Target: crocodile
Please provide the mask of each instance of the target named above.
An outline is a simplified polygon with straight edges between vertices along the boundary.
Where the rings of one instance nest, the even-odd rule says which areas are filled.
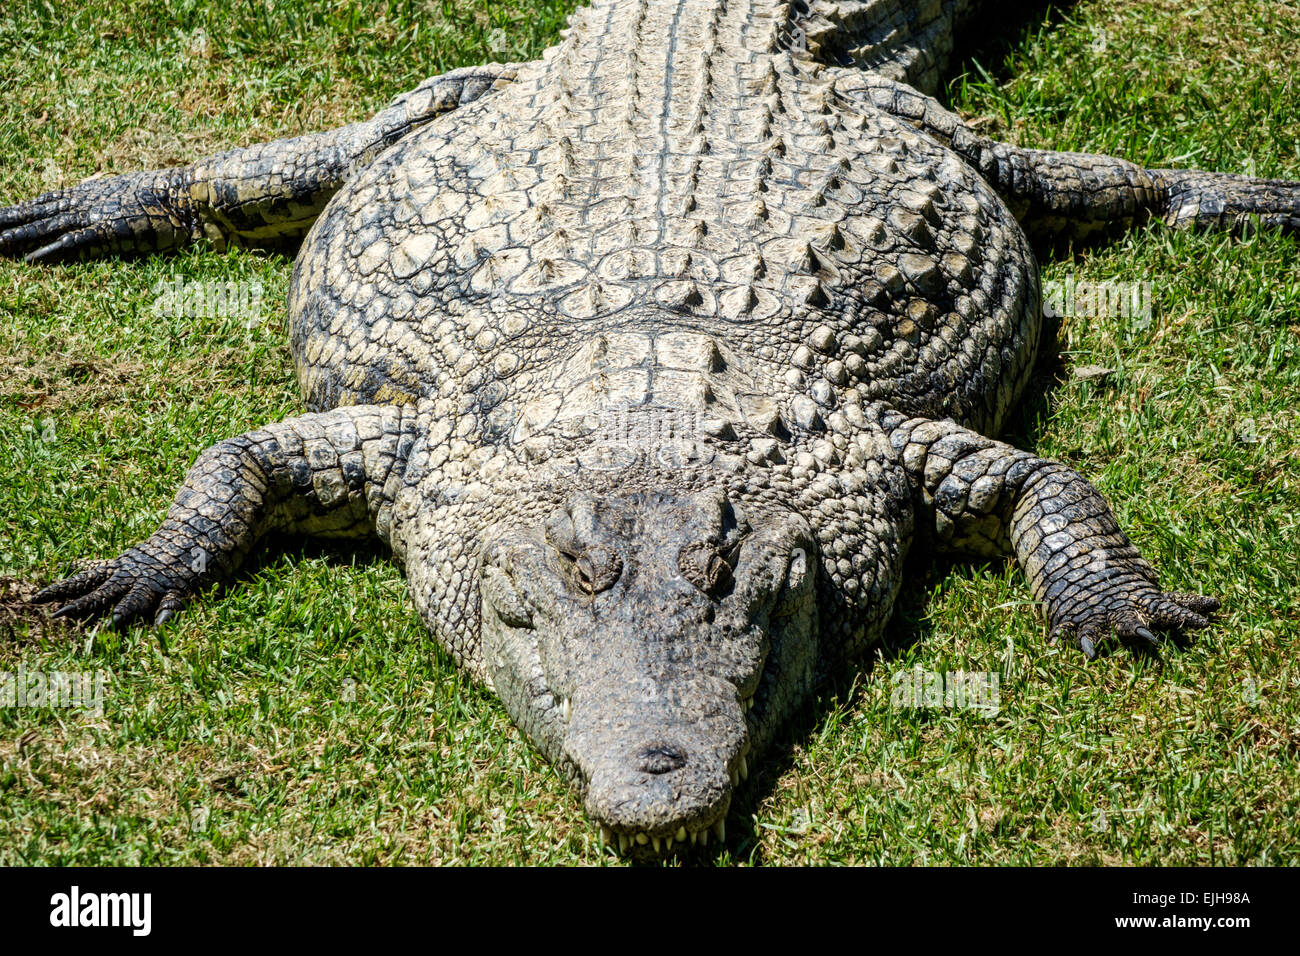
[[[883,634],[913,550],[1016,560],[1044,611],[1051,639],[1071,642],[1091,659],[1105,642],[1149,643],[1208,624],[1216,599],[1163,589],[1100,493],[1073,469],[997,439],[1027,386],[1044,334],[1035,245],[1097,241],[1157,219],[1182,228],[1300,230],[1300,184],[1194,170],[1146,169],[1118,157],[1027,149],[986,138],[933,98],[955,42],[980,9],[973,0],[592,0],[538,61],[462,68],[427,80],[363,123],[213,155],[186,166],[97,179],[0,209],[0,253],[36,263],[163,253],[194,243],[298,249],[287,303],[293,359],[308,413],[218,442],[197,457],[159,530],[118,557],[94,562],[35,595],[66,616],[162,625],[205,589],[230,576],[270,531],[381,540],[405,569],[415,609],[468,675],[492,689],[528,739],[573,781],[602,836],[630,855],[665,854],[721,838],[734,793],[828,668],[852,661]]]

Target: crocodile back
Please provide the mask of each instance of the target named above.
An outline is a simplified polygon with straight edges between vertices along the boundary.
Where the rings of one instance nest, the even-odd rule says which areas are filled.
[[[290,312],[301,380],[311,406],[432,399],[473,423],[474,442],[535,440],[561,418],[653,404],[773,435],[812,432],[834,411],[881,402],[910,413],[946,417],[994,431],[1026,380],[1039,335],[1034,259],[1006,206],[957,156],[888,114],[840,100],[820,64],[788,48],[794,6],[768,2],[642,0],[580,9],[564,42],[520,71],[515,84],[439,120],[399,143],[335,197],[306,240],[295,273]]]

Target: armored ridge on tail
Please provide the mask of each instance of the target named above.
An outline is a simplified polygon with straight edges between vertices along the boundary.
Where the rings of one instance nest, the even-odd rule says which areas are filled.
[[[1026,234],[1076,237],[1119,230],[1154,216],[1179,224],[1231,229],[1248,214],[1292,231],[1300,228],[1297,184],[1138,167],[1119,158],[1022,150],[984,139],[903,78],[933,88],[965,3],[598,2],[575,13],[565,39],[537,62],[461,70],[426,82],[365,124],[217,156],[181,169],[100,180],[0,211],[0,250],[41,259],[174,248],[201,236],[258,245],[304,236],[288,299],[294,357],[310,414],[218,443],[196,461],[162,528],[144,543],[42,592],[70,614],[166,620],[277,528],[330,536],[378,535],[404,564],[419,614],[464,668],[493,687],[521,729],[584,790],[588,813],[619,845],[654,851],[720,834],[733,792],[753,760],[811,691],[815,670],[876,640],[890,614],[914,540],[942,551],[1017,558],[1053,626],[1090,654],[1110,634],[1155,641],[1153,630],[1204,626],[1214,599],[1163,591],[1099,494],[1076,472],[995,440],[1028,379],[1041,337],[1037,270]]]

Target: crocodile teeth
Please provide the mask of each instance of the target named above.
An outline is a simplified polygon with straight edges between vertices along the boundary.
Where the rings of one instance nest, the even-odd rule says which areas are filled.
[[[739,774],[737,770],[731,770],[730,773],[730,780],[732,787],[738,786],[739,782]]]
[[[646,831],[630,834],[615,834],[611,828],[601,827],[601,845],[618,846],[619,853],[625,853],[639,846],[652,848],[655,853],[671,853],[675,843],[697,847],[707,847],[711,834],[718,842],[725,843],[726,837],[725,817],[706,827],[696,830],[681,824],[673,834],[662,836],[652,836]]]
[[[747,779],[749,773],[746,758],[742,756],[739,767],[739,775],[742,780]]]
[[[572,708],[571,699],[566,697],[563,700],[561,704],[561,711],[563,719],[566,724],[571,721],[572,713]]]

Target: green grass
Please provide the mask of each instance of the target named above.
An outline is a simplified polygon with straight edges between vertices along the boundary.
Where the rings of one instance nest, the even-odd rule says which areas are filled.
[[[113,555],[154,530],[189,462],[212,441],[300,412],[280,308],[290,259],[201,248],[172,259],[41,269],[0,261],[0,671],[111,671],[102,716],[51,708],[0,708],[0,863],[593,863],[605,860],[573,794],[512,726],[493,696],[463,680],[418,623],[399,572],[379,552],[340,552],[292,542],[267,554],[221,598],[200,601],[158,635],[144,628],[94,634],[49,625],[20,610],[26,581],[54,577],[85,557]],[[738,802],[720,863],[1295,863],[1300,839],[1298,615],[1300,511],[1300,271],[1295,240],[1181,235],[1156,226],[1105,248],[1044,264],[1045,277],[1153,282],[1154,321],[1066,319],[1010,440],[1070,463],[1100,486],[1168,586],[1221,595],[1226,609],[1214,627],[1158,663],[1123,650],[1088,664],[1078,653],[1046,647],[1044,623],[1014,567],[915,563],[886,647],[857,673],[837,676]],[[0,200],[13,200],[99,172],[124,172],[362,118],[426,76],[478,61],[532,58],[554,38],[572,1],[350,4],[169,2],[96,4],[94,11],[16,0],[0,18]],[[1112,152],[1152,166],[1185,165],[1300,179],[1300,96],[1289,59],[1300,43],[1300,14],[1293,3],[1083,2],[963,64],[945,99],[992,135],[1037,147]],[[890,675],[910,668],[1001,672],[999,715],[892,707]],[[193,281],[256,280],[266,288],[261,321],[152,316],[153,286],[177,275]],[[1081,381],[1070,369],[1093,364],[1117,370],[1108,380]]]

